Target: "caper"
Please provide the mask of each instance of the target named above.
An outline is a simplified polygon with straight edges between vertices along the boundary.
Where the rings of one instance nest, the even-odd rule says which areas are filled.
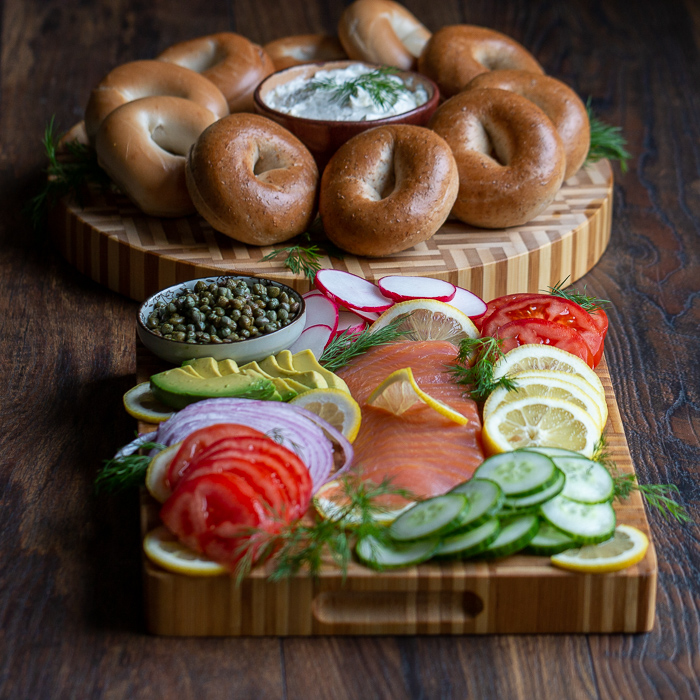
[[[175,325],[183,323],[185,319],[184,318],[183,316],[176,314],[172,314],[168,320],[171,324]]]
[[[230,305],[232,309],[240,311],[244,306],[245,304],[244,300],[239,297],[236,297],[231,300]]]
[[[208,288],[205,282],[200,280],[196,283],[194,288],[196,292],[200,293]]]
[[[160,329],[163,334],[168,334],[172,333],[174,329],[173,325],[169,323],[166,323],[161,325]]]
[[[172,339],[176,341],[184,341],[186,338],[186,334],[183,332],[176,332],[172,334]]]
[[[220,338],[225,339],[230,337],[232,333],[232,331],[230,327],[228,327],[224,326],[219,329],[218,334]]]
[[[290,310],[290,304],[287,302],[281,302],[279,305],[279,309],[282,309],[289,313]]]
[[[242,315],[237,322],[239,328],[249,329],[252,325],[252,320],[251,316],[247,315]]]
[[[295,301],[290,304],[290,311],[296,313],[298,310],[300,305],[299,302]]]
[[[223,316],[223,317],[219,319],[219,328],[230,328],[234,326],[235,326],[235,321],[231,318],[228,316]]]
[[[269,310],[265,312],[265,316],[272,322],[276,322],[278,317],[276,311],[272,310]]]
[[[241,318],[241,311],[236,309],[232,309],[234,310],[230,311],[229,316],[233,321],[236,321]]]
[[[266,288],[268,296],[272,298],[277,298],[280,294],[280,288],[272,285],[271,285]]]
[[[252,307],[250,305],[246,304],[241,310],[242,314],[246,316],[252,317],[253,311]]]
[[[289,315],[287,310],[283,309],[279,309],[277,312],[277,316],[278,320],[283,321],[287,320]]]
[[[157,316],[156,315],[152,315],[148,317],[147,322],[146,324],[149,329],[153,329],[157,328],[159,324],[159,320]]]
[[[266,305],[267,309],[272,310],[277,309],[280,305],[280,301],[276,298],[270,298]]]
[[[242,339],[246,339],[250,337],[251,333],[250,332],[247,328],[242,328],[244,329],[239,329],[238,333],[239,335]]]
[[[209,334],[205,332],[206,333],[202,333],[199,337],[200,342],[205,343],[205,344],[210,342],[211,338]]]
[[[286,291],[282,291],[279,295],[279,298],[280,302],[285,303],[289,303],[290,298],[289,297],[288,293]]]
[[[270,323],[266,323],[263,328],[264,333],[271,333],[278,329],[277,328],[276,324]]]
[[[262,328],[269,323],[269,320],[263,315],[264,316],[257,317],[254,322],[255,326],[259,328]]]
[[[216,305],[217,307],[222,309],[222,310],[228,307],[229,305],[229,298],[223,295],[220,295],[216,300]]]
[[[181,332],[185,332],[187,329],[185,325],[183,324],[179,324],[175,325],[175,331]]]

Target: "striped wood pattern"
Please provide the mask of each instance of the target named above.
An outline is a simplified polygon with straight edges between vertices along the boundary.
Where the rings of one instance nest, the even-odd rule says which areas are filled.
[[[389,274],[433,276],[466,288],[486,299],[513,292],[536,292],[567,278],[574,282],[592,268],[601,257],[610,239],[613,177],[607,159],[580,171],[566,182],[547,211],[526,225],[499,231],[473,228],[451,219],[429,240],[392,257],[372,259],[348,255],[342,260],[324,257],[321,266],[346,270],[373,281]],[[163,288],[192,278],[229,273],[261,275],[286,283],[301,292],[309,290],[309,281],[301,275],[294,275],[278,260],[260,261],[275,248],[244,245],[214,231],[200,216],[165,220],[144,215],[122,196],[89,192],[83,207],[72,201],[63,200],[51,215],[52,238],[67,261],[93,280],[139,302]]]
[[[431,563],[393,572],[377,573],[357,564],[351,564],[345,583],[337,570],[330,565],[315,582],[304,575],[276,585],[266,581],[265,568],[258,568],[237,588],[230,576],[196,578],[166,572],[143,558],[147,627],[154,634],[178,636],[353,635],[531,633],[603,633],[648,631],[653,627],[656,595],[657,562],[653,543],[643,561],[627,570],[607,575],[581,575],[553,568],[546,557],[518,555],[490,563]],[[633,467],[605,359],[598,368],[610,410],[606,434],[612,458],[623,473],[633,473]],[[641,496],[636,492],[626,501],[615,505],[619,522],[637,527],[651,536]],[[144,490],[142,494],[141,525],[143,534],[158,524],[158,504]],[[139,350],[139,381],[146,380],[152,370],[152,356],[144,349]],[[140,424],[140,432],[150,431],[154,427]]]

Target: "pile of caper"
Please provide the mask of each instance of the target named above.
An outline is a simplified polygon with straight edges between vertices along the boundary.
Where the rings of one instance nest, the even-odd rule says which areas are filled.
[[[195,344],[215,344],[236,342],[271,333],[289,325],[297,316],[300,306],[299,301],[278,286],[264,281],[250,285],[242,279],[230,278],[222,285],[198,281],[192,290],[185,288],[174,296],[170,302],[158,301],[146,321],[147,328],[156,335],[172,340]]]

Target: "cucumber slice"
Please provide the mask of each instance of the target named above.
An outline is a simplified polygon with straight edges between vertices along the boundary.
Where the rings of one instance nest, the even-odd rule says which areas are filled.
[[[460,493],[466,496],[469,506],[462,512],[460,524],[457,529],[449,534],[456,534],[478,526],[487,521],[501,509],[504,498],[502,489],[494,482],[483,479],[472,479],[455,487],[449,493]]]
[[[583,544],[596,544],[610,538],[614,533],[616,522],[615,512],[610,502],[595,504],[582,504],[560,495],[550,500],[541,506],[541,513],[549,523]]]
[[[566,478],[563,472],[557,469],[557,477],[554,483],[550,486],[532,495],[519,497],[508,497],[504,499],[504,508],[516,509],[527,508],[534,506],[538,506],[557,495],[565,488]]]
[[[487,520],[480,525],[458,534],[452,534],[444,539],[435,553],[435,557],[454,557],[465,558],[474,556],[484,551],[497,537],[501,529],[501,523],[496,517]]]
[[[419,564],[431,558],[440,544],[440,539],[436,537],[408,543],[394,543],[382,542],[371,536],[366,536],[358,541],[356,548],[356,553],[361,562],[370,567],[379,570],[395,569],[407,567]]]
[[[539,447],[535,446],[530,446],[521,449],[528,451],[535,452],[546,455],[551,458],[556,456],[571,457],[583,457],[580,453],[563,448],[544,446]]]
[[[601,503],[612,500],[614,493],[614,485],[613,478],[605,467],[599,463],[581,456],[553,456],[552,459],[557,467],[566,475],[566,483],[561,494],[572,500],[583,503],[594,504]]]
[[[517,552],[526,547],[536,534],[539,528],[539,518],[535,515],[526,515],[502,521],[500,533],[497,537],[481,555],[489,559],[506,557]]]
[[[559,553],[574,546],[578,543],[567,534],[551,525],[547,521],[540,522],[539,530],[528,546],[528,551],[536,555],[549,556]]]
[[[554,464],[549,457],[533,451],[518,450],[495,455],[485,460],[475,472],[476,477],[490,480],[496,482],[502,489],[506,497],[524,496],[533,494],[550,486],[557,479],[557,472]]]
[[[467,498],[464,494],[456,493],[449,493],[420,502],[400,515],[389,527],[388,531],[391,538],[398,542],[410,541],[439,535],[455,528],[460,524],[462,511],[467,507]]]

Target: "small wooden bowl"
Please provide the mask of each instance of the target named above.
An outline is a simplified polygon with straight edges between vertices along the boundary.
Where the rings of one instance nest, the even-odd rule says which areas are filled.
[[[422,85],[428,94],[428,99],[425,103],[410,111],[382,119],[362,121],[342,121],[309,119],[295,116],[273,109],[266,104],[265,98],[270,91],[280,85],[300,77],[310,79],[319,71],[341,69],[360,62],[373,69],[382,67],[362,62],[345,60],[320,62],[289,67],[272,74],[260,83],[254,94],[254,105],[257,113],[275,121],[287,129],[303,142],[311,152],[321,170],[341,145],[357,134],[373,128],[390,124],[409,124],[425,126],[437,107],[440,95],[437,85],[427,77],[410,71],[397,71],[396,75],[402,78],[410,87]]]

